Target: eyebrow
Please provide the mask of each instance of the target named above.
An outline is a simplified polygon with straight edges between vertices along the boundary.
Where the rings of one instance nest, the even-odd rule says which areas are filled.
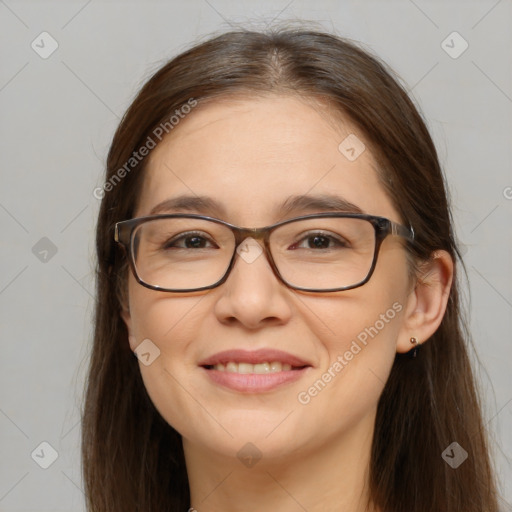
[[[276,214],[285,216],[293,214],[312,212],[330,212],[365,213],[360,207],[340,196],[329,194],[321,194],[319,195],[297,195],[288,197],[276,210]],[[153,207],[150,212],[150,215],[175,212],[190,212],[216,216],[220,218],[226,216],[226,210],[222,204],[210,197],[206,196],[181,195],[176,197],[165,200]]]

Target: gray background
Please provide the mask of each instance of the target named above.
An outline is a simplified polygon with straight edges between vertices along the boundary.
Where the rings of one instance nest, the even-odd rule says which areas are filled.
[[[483,365],[478,371],[485,395],[484,417],[494,437],[492,447],[506,501],[512,501],[512,388],[511,384],[512,272],[512,189],[511,158],[512,68],[510,60],[512,1],[385,1],[273,0],[259,1],[195,0],[187,2],[108,2],[104,1],[62,2],[0,0],[0,44],[1,164],[0,213],[3,249],[0,254],[0,321],[2,356],[0,360],[0,511],[84,511],[79,452],[79,410],[90,343],[93,302],[93,232],[99,204],[92,191],[102,183],[103,166],[114,129],[138,88],[163,62],[203,36],[249,19],[259,28],[272,20],[314,19],[319,26],[360,41],[387,61],[400,75],[424,113],[436,143],[449,183],[458,238],[463,242],[471,292],[465,294],[477,355]],[[46,60],[30,47],[34,39],[40,53],[51,48],[49,39],[37,37],[46,30],[60,45]],[[45,440],[58,452],[58,458],[46,471],[36,463],[50,462],[50,449],[38,446]],[[455,36],[443,42],[455,30],[470,46],[456,58],[464,43]]]

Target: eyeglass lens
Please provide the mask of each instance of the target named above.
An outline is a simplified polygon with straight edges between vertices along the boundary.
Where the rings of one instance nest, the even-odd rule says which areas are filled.
[[[270,251],[276,266],[283,279],[292,286],[315,289],[329,289],[351,286],[364,280],[371,268],[375,247],[375,231],[373,225],[363,218],[323,217],[296,221],[281,225],[272,231],[269,238]],[[173,290],[201,288],[212,285],[220,280],[227,270],[235,250],[235,236],[229,227],[209,220],[190,218],[157,218],[139,225],[132,235],[132,248],[137,276],[147,284]]]

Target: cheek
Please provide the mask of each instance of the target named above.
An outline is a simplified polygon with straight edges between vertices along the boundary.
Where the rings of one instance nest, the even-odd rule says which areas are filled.
[[[167,352],[180,346],[174,340],[183,338],[184,333],[193,333],[200,321],[196,307],[204,295],[179,296],[148,289],[140,285],[131,278],[129,290],[131,319],[131,330],[138,343],[145,339],[149,339],[159,347],[161,351]]]
[[[137,346],[145,347],[144,352],[150,354],[148,365],[142,356],[139,361],[139,366],[144,385],[151,400],[163,418],[179,432],[185,432],[189,430],[192,419],[198,416],[197,403],[189,397],[193,387],[190,381],[190,374],[196,367],[192,356],[193,340],[197,339],[202,315],[198,304],[204,296],[175,297],[144,288],[135,283],[130,291],[131,326],[133,349]]]
[[[332,314],[323,314],[322,325],[316,320],[317,328],[312,327],[322,341],[323,351],[321,364],[311,380],[307,382],[297,397],[298,402],[304,405],[311,404],[320,411],[336,404],[341,407],[346,418],[351,417],[355,420],[366,411],[376,406],[378,399],[387,379],[396,354],[396,342],[402,320],[403,304],[386,294],[378,303],[367,304],[360,298],[332,300],[329,307],[323,307],[324,313],[329,309]]]
[[[168,380],[171,374],[178,377],[195,367],[193,356],[194,340],[200,339],[200,327],[204,321],[204,313],[199,304],[201,297],[175,298],[167,296],[163,297],[150,290],[154,294],[148,297],[145,291],[140,294],[132,311],[132,332],[138,344],[143,342],[153,349],[157,355],[151,367],[161,368],[159,372],[151,372],[155,375],[150,378]],[[140,369],[144,371],[147,367],[143,364]]]

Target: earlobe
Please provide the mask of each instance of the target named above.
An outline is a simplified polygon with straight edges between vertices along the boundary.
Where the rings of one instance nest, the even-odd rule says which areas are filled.
[[[414,348],[427,341],[436,331],[441,323],[445,313],[451,288],[454,271],[454,264],[449,252],[442,250],[433,252],[431,259],[423,264],[421,273],[418,277],[415,289],[410,293],[407,303],[404,319],[397,341],[397,352],[402,353],[408,352],[413,348],[411,338],[415,339]]]

